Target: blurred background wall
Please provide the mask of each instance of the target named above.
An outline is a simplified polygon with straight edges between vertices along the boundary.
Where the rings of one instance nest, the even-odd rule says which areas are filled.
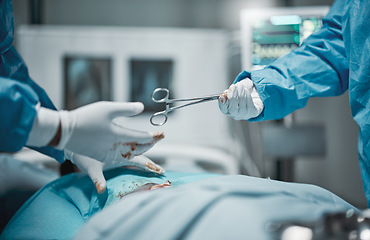
[[[107,25],[122,26],[169,27],[202,28],[214,28],[230,30],[239,30],[239,11],[244,8],[296,6],[330,5],[335,1],[331,0],[309,0],[305,1],[297,0],[261,0],[257,1],[249,0],[157,0],[153,1],[149,0],[108,0],[103,2],[98,0],[66,0],[62,1],[54,0],[13,0],[13,4],[16,20],[16,24],[29,23],[33,20],[37,20],[44,24],[71,25]],[[31,11],[34,6],[41,6],[40,18],[33,16],[38,14],[38,11]]]

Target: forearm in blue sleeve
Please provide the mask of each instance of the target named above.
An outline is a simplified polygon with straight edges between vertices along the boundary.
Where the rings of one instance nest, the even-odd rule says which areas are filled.
[[[0,126],[1,124],[0,133],[0,151],[5,152],[15,152],[20,150],[26,143],[28,135],[31,130],[36,113],[36,105],[39,100],[36,94],[29,86],[10,79],[0,78]]]
[[[0,133],[0,152],[15,152],[20,150],[25,146],[33,125],[34,120],[37,113],[36,106],[39,102],[39,96],[33,91],[31,87],[27,85],[14,80],[0,77]],[[47,146],[40,148],[32,148],[38,151],[54,158],[60,162],[64,161],[63,152]]]

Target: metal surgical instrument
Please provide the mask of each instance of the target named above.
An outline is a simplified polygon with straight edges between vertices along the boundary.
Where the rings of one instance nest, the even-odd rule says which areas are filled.
[[[167,108],[163,111],[158,112],[152,115],[150,119],[151,124],[155,126],[159,126],[164,125],[167,121],[168,117],[168,113],[172,111],[177,109],[195,104],[201,103],[218,99],[221,94],[212,95],[203,97],[199,97],[183,99],[169,99],[169,90],[166,88],[158,88],[153,91],[153,92],[151,97],[153,102],[160,103],[165,103]],[[171,104],[180,101],[193,101],[183,105],[172,107],[170,107],[170,103]],[[161,92],[166,93],[165,97],[158,99],[154,96]],[[160,119],[163,118],[163,121],[153,121],[156,119]]]

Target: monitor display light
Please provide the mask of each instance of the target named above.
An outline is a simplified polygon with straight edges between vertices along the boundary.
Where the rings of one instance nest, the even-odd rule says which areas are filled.
[[[314,32],[319,30],[322,26],[322,20],[329,8],[327,7],[301,7],[299,8],[282,8],[260,9],[251,9],[243,10],[241,15],[242,37],[242,54],[243,68],[249,70],[261,69],[270,64],[275,60],[301,45],[304,40]]]

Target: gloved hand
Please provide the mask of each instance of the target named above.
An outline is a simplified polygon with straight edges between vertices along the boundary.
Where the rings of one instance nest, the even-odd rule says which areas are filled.
[[[164,137],[164,133],[154,133],[131,130],[117,124],[112,120],[117,117],[137,115],[143,111],[144,107],[142,103],[98,102],[84,106],[72,111],[58,111],[61,121],[61,138],[57,147],[59,149],[66,149],[72,152],[87,156],[101,162],[108,164],[112,164],[126,161],[149,150],[152,146]]]
[[[219,97],[218,101],[220,110],[225,114],[237,120],[247,120],[251,118],[257,117],[263,110],[264,106],[262,101],[259,96],[253,82],[249,79],[244,79],[230,86],[229,89],[225,90],[223,94]]]
[[[98,193],[101,194],[105,192],[106,186],[106,181],[103,173],[103,169],[106,170],[117,167],[128,166],[135,166],[143,169],[147,171],[153,172],[159,174],[164,174],[165,170],[160,166],[156,164],[152,161],[146,157],[141,155],[133,158],[129,161],[122,162],[118,164],[111,165],[100,162],[88,157],[71,152],[72,151],[65,150],[64,152],[65,158],[69,160],[73,163],[77,165],[80,170],[84,172],[90,177],[93,182]]]

